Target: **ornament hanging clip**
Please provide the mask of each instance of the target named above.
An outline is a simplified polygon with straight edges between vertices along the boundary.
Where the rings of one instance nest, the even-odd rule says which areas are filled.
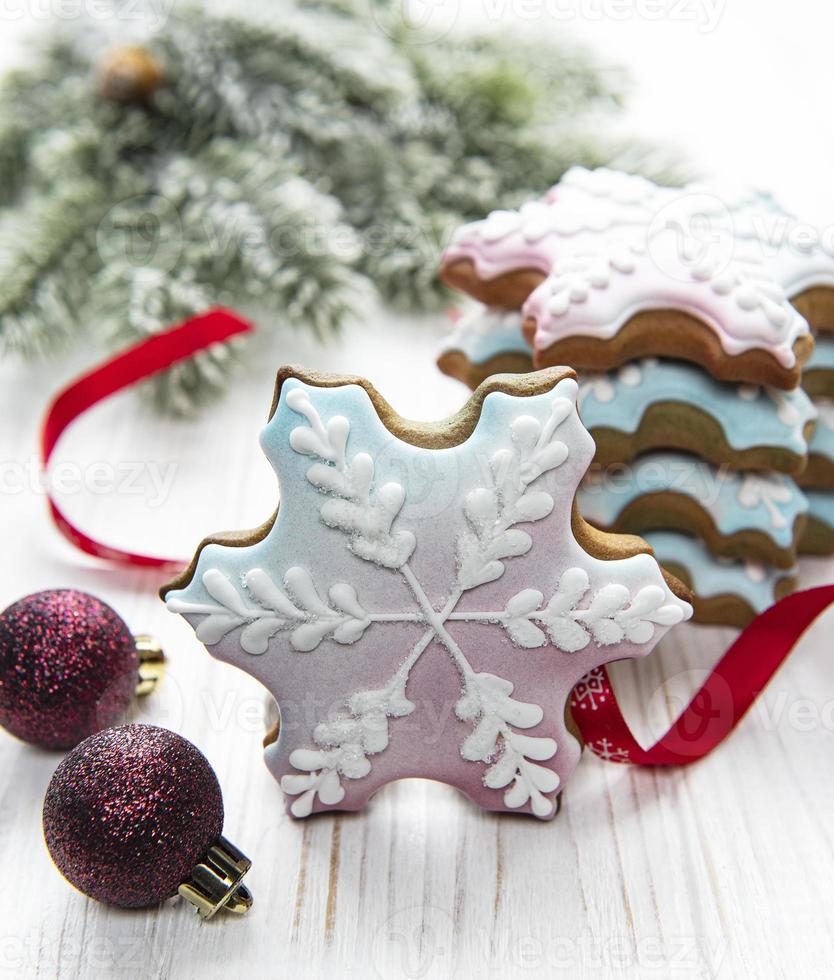
[[[161,645],[157,639],[149,635],[139,634],[134,637],[136,649],[139,659],[138,679],[136,689],[136,697],[144,697],[155,691],[164,675],[166,667],[166,658]]]
[[[194,869],[189,880],[179,886],[179,894],[194,905],[202,919],[209,920],[218,912],[222,910],[237,914],[246,914],[253,904],[252,894],[241,882],[251,867],[251,861],[226,839],[222,836],[209,849],[204,858]]]

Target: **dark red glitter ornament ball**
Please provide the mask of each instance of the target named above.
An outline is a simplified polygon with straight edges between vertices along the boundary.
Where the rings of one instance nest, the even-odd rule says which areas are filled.
[[[203,754],[183,737],[160,727],[134,724],[99,732],[82,742],[59,764],[46,793],[43,816],[44,837],[53,861],[66,879],[83,893],[99,901],[126,908],[148,907],[173,896],[222,833],[223,803],[217,777]]]
[[[83,738],[120,720],[134,697],[138,681],[139,661],[135,641],[123,620],[105,602],[77,590],[52,590],[27,596],[0,613],[0,725],[22,740],[50,749],[63,749],[77,745]]]

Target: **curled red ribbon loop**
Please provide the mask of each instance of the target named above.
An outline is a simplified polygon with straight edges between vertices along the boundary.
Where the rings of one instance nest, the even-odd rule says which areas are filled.
[[[83,413],[105,399],[159,373],[207,348],[253,330],[250,324],[229,310],[217,308],[131,346],[74,381],[56,396],[47,411],[41,433],[41,465],[45,472],[56,446],[65,430]],[[48,503],[52,520],[67,540],[87,554],[123,565],[146,567],[182,566],[187,563],[179,559],[172,559],[132,552],[106,545],[77,528],[61,510],[49,489]]]
[[[685,765],[704,757],[721,743],[741,720],[807,629],[834,601],[834,584],[790,594],[763,612],[738,636],[667,733],[649,748],[643,748],[634,737],[619,707],[604,667],[587,676],[574,690],[571,703],[574,718],[588,747],[598,755],[610,761],[652,766],[665,765]]]
[[[814,620],[834,601],[834,584],[795,593],[766,610],[738,636],[668,732],[652,746],[644,749],[636,740],[622,714],[604,667],[591,672],[574,690],[571,703],[574,718],[588,747],[607,760],[650,766],[688,764],[704,757],[721,743],[736,726]],[[55,398],[47,412],[42,431],[42,464],[45,469],[63,432],[81,414],[106,398],[156,374],[210,346],[252,331],[251,325],[230,311],[218,308],[132,346],[72,383]],[[184,561],[140,554],[102,544],[73,525],[59,508],[50,491],[49,502],[51,517],[62,534],[83,552],[121,565],[150,567],[183,566]]]

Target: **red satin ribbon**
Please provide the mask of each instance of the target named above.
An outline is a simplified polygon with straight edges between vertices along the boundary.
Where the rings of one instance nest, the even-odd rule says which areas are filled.
[[[834,602],[834,585],[827,585],[789,595],[759,615],[736,639],[668,732],[651,747],[645,749],[636,741],[621,712],[605,669],[601,667],[587,675],[574,690],[571,701],[572,713],[588,747],[601,757],[610,761],[651,766],[688,764],[704,757],[721,743],[739,722],[787,657],[801,636],[819,615]]]
[[[163,333],[157,334],[125,350],[76,380],[56,396],[46,413],[41,436],[41,462],[44,472],[63,432],[83,413],[108,397],[157,374],[211,346],[253,331],[250,324],[229,310],[218,308],[191,319]],[[48,500],[51,517],[63,536],[84,553],[122,565],[148,567],[183,566],[183,561],[127,551],[101,543],[76,527],[61,510],[49,489]]]
[[[685,765],[704,757],[730,734],[785,659],[806,629],[834,600],[834,584],[790,595],[761,614],[734,642],[670,730],[650,748],[641,747],[625,722],[604,667],[591,672],[574,690],[571,700],[573,716],[588,747],[606,760],[644,765]],[[131,347],[74,382],[56,397],[47,413],[42,432],[42,462],[45,469],[63,432],[81,414],[106,398],[156,374],[210,346],[252,331],[251,325],[228,310],[216,309]],[[182,566],[183,561],[135,553],[102,544],[74,526],[62,512],[50,493],[49,505],[52,518],[63,536],[85,553],[123,565],[151,567]]]

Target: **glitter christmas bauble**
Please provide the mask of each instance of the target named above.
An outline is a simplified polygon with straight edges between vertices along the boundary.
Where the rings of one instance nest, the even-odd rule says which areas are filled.
[[[93,596],[72,589],[39,592],[17,601],[0,614],[0,725],[21,739],[51,749],[70,748],[89,735],[120,720],[136,693],[140,660],[134,639],[122,619],[107,605]]]
[[[208,761],[189,741],[167,730],[147,725],[127,725],[95,734],[76,747],[57,768],[45,797],[43,822],[45,840],[53,861],[67,880],[86,895],[102,902],[126,908],[153,906],[174,895],[222,833],[223,805],[219,783]]]

